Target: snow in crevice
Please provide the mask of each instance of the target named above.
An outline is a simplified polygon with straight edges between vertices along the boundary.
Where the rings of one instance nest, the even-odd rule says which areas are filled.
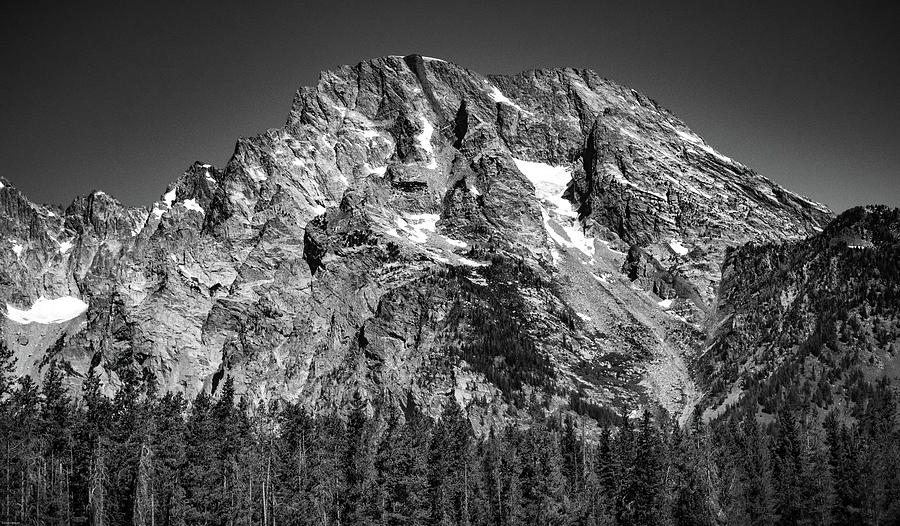
[[[66,296],[54,299],[47,299],[41,296],[28,310],[21,310],[6,303],[7,311],[6,317],[12,321],[21,324],[37,323],[42,324],[61,323],[72,320],[85,312],[88,307],[86,303],[75,297]]]
[[[550,238],[558,245],[563,248],[575,249],[589,258],[589,262],[593,265],[595,254],[594,239],[584,236],[577,212],[571,202],[562,197],[572,178],[570,168],[563,166],[553,166],[543,163],[514,159],[517,168],[531,181],[535,188],[535,194],[540,202],[543,221],[546,230]],[[557,255],[551,253],[556,263],[558,259]]]
[[[431,142],[434,130],[433,126],[427,118],[422,117],[422,124],[423,128],[421,133],[417,137],[418,142],[420,147],[428,153],[430,160],[426,167],[429,169],[434,169],[437,167],[437,163],[432,143]]]
[[[531,113],[524,109],[519,105],[511,100],[502,93],[499,88],[491,84],[487,81],[485,81],[489,86],[489,94],[492,99],[497,103],[505,104],[514,108],[518,110],[523,113],[531,115]]]

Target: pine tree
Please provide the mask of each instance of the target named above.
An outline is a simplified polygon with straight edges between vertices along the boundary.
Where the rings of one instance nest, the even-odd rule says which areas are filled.
[[[40,426],[42,431],[41,438],[43,482],[45,487],[40,489],[45,495],[41,513],[42,520],[52,523],[67,522],[71,514],[71,503],[69,497],[69,483],[71,476],[72,442],[71,431],[71,401],[62,383],[63,376],[56,361],[52,361],[45,374],[41,392]]]
[[[690,432],[682,430],[676,422],[673,426],[671,434],[670,450],[672,474],[671,478],[672,494],[672,501],[671,505],[673,522],[677,525],[692,526],[703,526],[711,524],[711,517],[707,502],[708,498],[701,480],[701,440],[700,431],[695,428]]]
[[[364,404],[361,400],[356,400],[348,420],[347,427],[347,450],[345,454],[345,476],[347,483],[347,495],[344,514],[349,523],[367,526],[375,525],[379,517],[378,502],[377,474],[375,463],[377,442],[376,437],[377,426],[374,419],[369,419],[365,413]]]
[[[826,438],[830,453],[830,462],[834,491],[834,506],[832,512],[832,517],[836,524],[862,524],[864,519],[863,510],[863,497],[860,491],[862,480],[860,469],[858,438],[853,430],[849,429],[845,424],[838,424],[835,414],[831,414],[825,419]]]
[[[772,453],[773,471],[775,487],[776,505],[776,512],[779,517],[779,523],[792,526],[797,525],[803,517],[804,496],[800,478],[806,467],[803,463],[804,457],[798,423],[792,411],[782,410],[777,416]]]
[[[468,487],[467,475],[464,471],[464,454],[468,449],[471,436],[471,428],[455,399],[451,397],[445,404],[440,418],[435,427],[430,447],[429,462],[431,469],[429,476],[429,484],[432,490],[431,501],[431,520],[433,524],[461,524],[465,509]]]
[[[767,445],[754,413],[748,412],[740,428],[737,470],[737,495],[732,515],[736,524],[743,524],[763,526],[775,523],[773,504],[775,498],[772,486],[771,462]]]

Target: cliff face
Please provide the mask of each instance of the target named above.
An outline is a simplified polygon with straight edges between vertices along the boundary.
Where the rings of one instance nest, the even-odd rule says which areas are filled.
[[[510,76],[484,76],[441,60],[412,55],[384,57],[322,73],[318,84],[298,91],[285,126],[239,142],[224,169],[196,162],[149,208],[127,208],[100,191],[76,200],[64,211],[32,204],[5,179],[0,193],[0,297],[7,299],[1,334],[18,355],[18,372],[39,375],[49,359],[65,361],[74,384],[92,367],[113,387],[122,367],[145,369],[164,390],[214,390],[225,373],[235,377],[238,390],[255,401],[277,398],[301,399],[313,410],[339,408],[355,398],[416,405],[434,411],[452,395],[484,426],[508,416],[535,392],[553,408],[657,405],[687,417],[699,396],[685,364],[703,344],[702,324],[713,308],[726,248],[744,243],[798,239],[815,233],[831,218],[828,209],[788,191],[711,148],[679,120],[645,96],[580,69],[537,70]],[[54,307],[41,299],[77,298],[86,304],[33,322],[19,313]]]

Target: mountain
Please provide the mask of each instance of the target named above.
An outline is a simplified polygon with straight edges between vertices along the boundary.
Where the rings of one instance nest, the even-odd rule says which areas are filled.
[[[93,369],[110,391],[119,384],[122,371],[140,371],[162,390],[215,391],[226,374],[235,379],[235,389],[254,403],[275,399],[299,400],[312,412],[345,408],[352,400],[383,401],[435,415],[451,395],[466,409],[473,425],[483,427],[517,414],[532,399],[602,419],[610,411],[658,406],[687,420],[706,388],[715,397],[735,379],[731,373],[715,386],[706,343],[707,320],[727,318],[719,293],[720,281],[730,306],[744,301],[731,295],[737,245],[782,244],[817,236],[833,217],[826,207],[785,189],[717,151],[652,99],[584,70],[568,68],[485,76],[442,60],[414,55],[383,57],[321,73],[318,84],[298,90],[284,126],[238,142],[226,167],[195,163],[149,207],[128,207],[100,191],[77,199],[65,210],[34,204],[4,178],[0,190],[0,296],[6,300],[0,331],[17,358],[17,373],[41,376],[51,360],[63,365],[74,387]],[[688,364],[706,367],[698,388]]]
[[[826,410],[836,410],[845,417],[859,418],[869,404],[875,403],[877,382],[900,379],[900,315],[900,210],[879,206],[854,208],[840,215],[820,233],[803,240],[778,244],[746,245],[728,252],[708,346],[698,357],[698,370],[707,394],[705,406],[707,418],[730,412],[749,411],[770,419],[781,409],[809,408],[823,418]]]

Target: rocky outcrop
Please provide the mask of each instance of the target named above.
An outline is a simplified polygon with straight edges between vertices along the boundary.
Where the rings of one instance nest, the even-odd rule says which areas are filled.
[[[582,69],[537,70],[510,76],[483,76],[452,63],[413,55],[384,57],[322,73],[316,85],[299,89],[284,126],[239,142],[224,169],[196,162],[149,208],[128,208],[100,192],[78,199],[64,212],[29,203],[6,179],[0,189],[0,291],[10,307],[27,308],[40,298],[76,297],[89,304],[87,312],[63,323],[28,326],[3,317],[3,339],[17,351],[20,371],[38,376],[49,358],[69,362],[73,385],[92,367],[113,387],[122,367],[145,369],[164,390],[214,390],[224,373],[236,377],[236,389],[256,403],[274,398],[299,399],[313,410],[339,408],[354,398],[416,404],[435,411],[452,395],[481,427],[505,420],[535,394],[552,410],[573,406],[659,406],[686,417],[699,395],[684,363],[702,343],[701,325],[714,298],[725,248],[751,241],[795,239],[814,233],[831,216],[826,208],[789,192],[712,149],[671,114],[646,97]]]

